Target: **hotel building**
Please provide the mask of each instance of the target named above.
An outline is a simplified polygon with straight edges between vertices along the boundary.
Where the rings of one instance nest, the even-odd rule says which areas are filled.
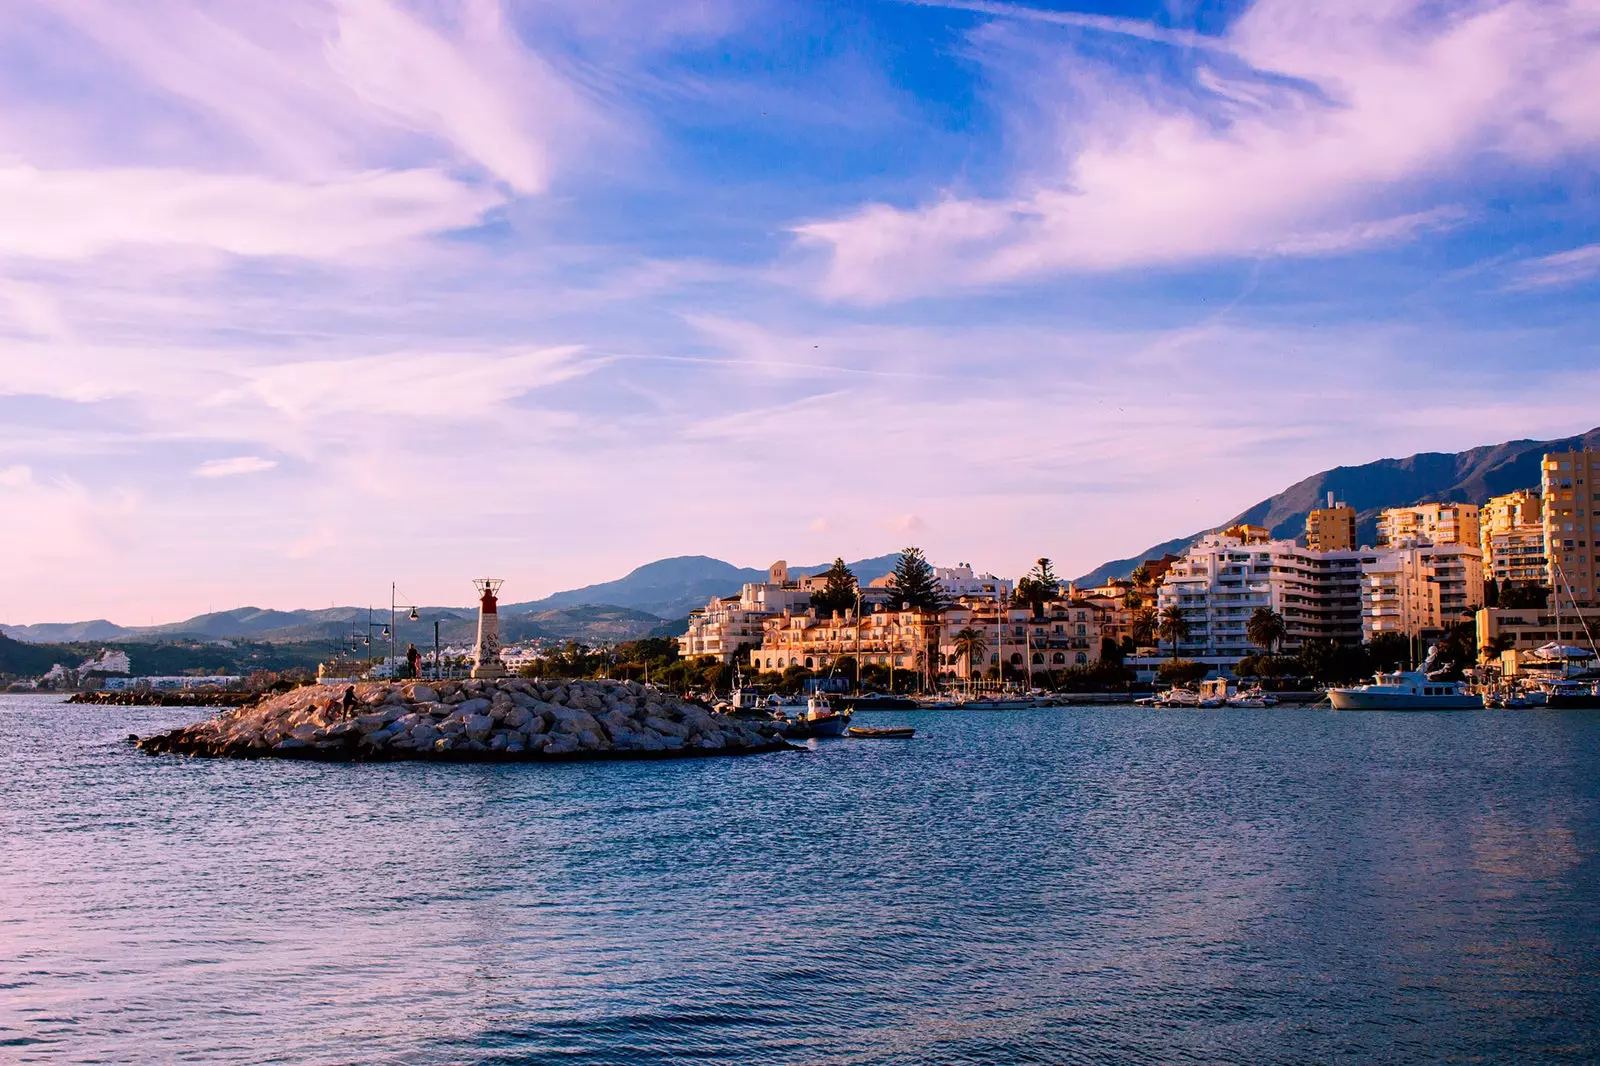
[[[712,598],[706,606],[690,612],[687,631],[679,638],[679,652],[681,657],[713,656],[724,662],[731,662],[742,645],[759,645],[763,638],[763,621],[786,611],[803,610],[810,604],[810,591],[790,580],[786,563],[780,560],[770,566],[766,583],[745,583],[739,596]]]
[[[1524,489],[1491,498],[1480,511],[1480,546],[1484,562],[1484,577],[1498,582],[1544,584],[1548,576],[1542,499],[1538,491]]]
[[[1425,542],[1435,545],[1460,544],[1478,547],[1480,543],[1479,509],[1477,505],[1466,503],[1433,503],[1385,509],[1380,513],[1377,523],[1377,547],[1399,546],[1408,541]]]
[[[1594,557],[1595,520],[1600,518],[1600,487],[1595,480],[1600,471],[1600,453],[1581,451],[1545,454],[1542,461],[1543,522],[1547,563],[1547,580],[1553,595],[1561,597],[1561,607],[1600,605],[1600,589]]]
[[[1342,502],[1335,503],[1334,496],[1331,491],[1328,495],[1327,507],[1310,509],[1306,523],[1306,545],[1311,551],[1322,552],[1351,551],[1357,548],[1357,516],[1354,508]]]
[[[1268,608],[1283,617],[1285,624],[1284,653],[1296,653],[1307,639],[1318,638],[1340,643],[1358,643],[1362,638],[1362,553],[1352,552],[1312,552],[1289,540],[1269,540],[1253,529],[1248,538],[1232,533],[1211,534],[1202,538],[1167,574],[1158,592],[1157,610],[1175,607],[1182,611],[1190,631],[1176,651],[1187,658],[1233,660],[1262,652],[1245,635],[1246,624],[1257,609]]]

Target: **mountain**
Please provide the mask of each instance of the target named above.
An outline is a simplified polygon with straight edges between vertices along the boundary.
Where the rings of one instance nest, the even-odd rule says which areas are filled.
[[[714,597],[736,595],[743,584],[767,580],[767,570],[736,567],[726,562],[706,556],[681,556],[657,561],[640,566],[621,579],[554,594],[540,600],[502,606],[502,612],[538,612],[569,606],[601,604],[633,608],[667,619],[682,618]],[[862,585],[893,570],[898,554],[890,554],[848,564]],[[812,575],[825,571],[831,563],[790,568],[791,575]]]
[[[1275,537],[1288,538],[1303,534],[1306,517],[1311,509],[1324,504],[1328,491],[1357,510],[1359,541],[1370,545],[1375,539],[1377,514],[1385,508],[1429,502],[1456,501],[1483,504],[1491,497],[1522,488],[1537,488],[1541,481],[1540,464],[1544,453],[1574,449],[1600,449],[1600,427],[1580,435],[1548,441],[1521,440],[1483,446],[1456,453],[1421,453],[1401,459],[1385,459],[1357,466],[1342,466],[1318,473],[1245,510],[1212,529],[1247,523],[1268,527]],[[1152,546],[1132,557],[1110,561],[1077,579],[1078,586],[1093,585],[1112,577],[1125,577],[1142,561],[1168,552],[1181,553],[1209,530]]]
[[[621,579],[554,594],[541,600],[500,605],[502,637],[509,641],[538,638],[596,643],[681,634],[681,619],[714,596],[734,595],[746,583],[766,580],[767,571],[740,567],[704,555],[663,559],[639,567]],[[183,621],[143,627],[123,627],[102,619],[85,622],[0,626],[0,634],[32,644],[104,641],[148,643],[181,640],[248,640],[269,643],[343,642],[369,636],[378,644],[380,628],[389,622],[387,609],[370,614],[364,606],[284,611],[244,607],[200,615]],[[437,621],[442,642],[459,644],[474,639],[477,607],[420,607],[418,621],[399,618],[395,634],[397,645],[431,646]],[[850,564],[862,584],[892,571],[898,555],[886,555]],[[791,574],[806,575],[824,572],[829,564],[791,568]]]

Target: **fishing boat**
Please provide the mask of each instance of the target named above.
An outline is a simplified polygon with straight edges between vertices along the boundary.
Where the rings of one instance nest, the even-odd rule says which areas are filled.
[[[765,719],[771,717],[771,712],[758,691],[747,687],[734,688],[730,696],[728,713],[737,718],[744,719]]]
[[[851,717],[850,713],[835,711],[825,695],[817,694],[808,699],[805,709],[786,725],[782,731],[785,737],[792,739],[801,739],[817,737],[843,737]]]
[[[914,727],[880,727],[876,728],[851,726],[847,728],[846,733],[849,737],[864,739],[907,739],[914,736],[915,731]]]
[[[1483,696],[1471,693],[1462,682],[1430,679],[1423,671],[1396,671],[1376,675],[1373,683],[1353,687],[1328,689],[1328,698],[1333,708],[1339,710],[1459,710],[1482,709],[1484,704]]]

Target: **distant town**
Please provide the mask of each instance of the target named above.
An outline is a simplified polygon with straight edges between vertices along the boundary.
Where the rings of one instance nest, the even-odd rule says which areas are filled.
[[[1493,497],[1482,505],[1448,500],[1384,509],[1377,518],[1375,544],[1358,544],[1356,509],[1331,496],[1307,515],[1303,536],[1274,538],[1266,528],[1241,523],[1203,536],[1185,551],[1145,559],[1128,575],[1085,588],[1059,579],[1047,557],[1013,580],[968,565],[934,566],[914,547],[900,553],[894,572],[860,582],[841,559],[822,573],[792,574],[782,560],[734,595],[713,598],[690,613],[680,636],[595,643],[540,638],[509,642],[499,654],[510,672],[632,677],[687,688],[728,688],[738,680],[790,691],[819,682],[885,691],[1014,686],[1101,692],[1214,678],[1251,678],[1270,687],[1348,682],[1382,669],[1415,665],[1432,649],[1436,664],[1457,675],[1476,669],[1508,678],[1551,666],[1551,658],[1592,657],[1600,600],[1590,525],[1600,517],[1599,452],[1573,450],[1543,455],[1540,484]],[[135,676],[127,652],[106,647],[74,666],[58,662],[40,676],[10,679],[10,688],[182,689],[259,687],[285,676],[311,677],[313,666],[232,674],[195,669],[169,675]],[[434,643],[402,656],[385,622],[316,659],[315,672],[325,680],[394,677],[413,669],[426,676],[460,676],[471,667],[471,643]]]
[[[1591,653],[1600,598],[1587,528],[1600,514],[1600,453],[1576,451],[1544,455],[1542,484],[1491,498],[1485,505],[1449,501],[1385,509],[1378,519],[1376,545],[1357,544],[1357,511],[1335,498],[1309,512],[1303,537],[1275,540],[1266,528],[1241,524],[1204,536],[1186,552],[1147,559],[1128,577],[1085,589],[1055,581],[1046,558],[1017,583],[963,566],[932,569],[941,601],[935,610],[904,603],[892,574],[860,589],[859,603],[840,603],[835,573],[789,580],[783,563],[774,564],[767,583],[747,584],[739,596],[714,600],[692,614],[679,653],[737,662],[754,672],[827,671],[840,664],[933,673],[942,681],[1010,680],[1055,686],[1063,679],[1115,676],[1104,667],[1116,664],[1138,681],[1291,674],[1346,681],[1373,668],[1420,661],[1426,647],[1443,645],[1447,663],[1458,670],[1491,665],[1509,676],[1532,664],[1550,644]]]

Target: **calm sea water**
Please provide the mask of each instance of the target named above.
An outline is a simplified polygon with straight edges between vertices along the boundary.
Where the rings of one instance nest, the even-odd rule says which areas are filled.
[[[1153,712],[1115,708],[868,715],[919,727],[914,742],[820,741],[813,754],[669,763],[548,766],[323,765],[140,757],[121,738],[193,718],[184,710],[70,707],[47,699],[4,697],[0,715],[0,1061],[140,1063],[892,1063],[1592,1061],[1600,1057],[1600,713],[1340,714],[1311,711]]]

